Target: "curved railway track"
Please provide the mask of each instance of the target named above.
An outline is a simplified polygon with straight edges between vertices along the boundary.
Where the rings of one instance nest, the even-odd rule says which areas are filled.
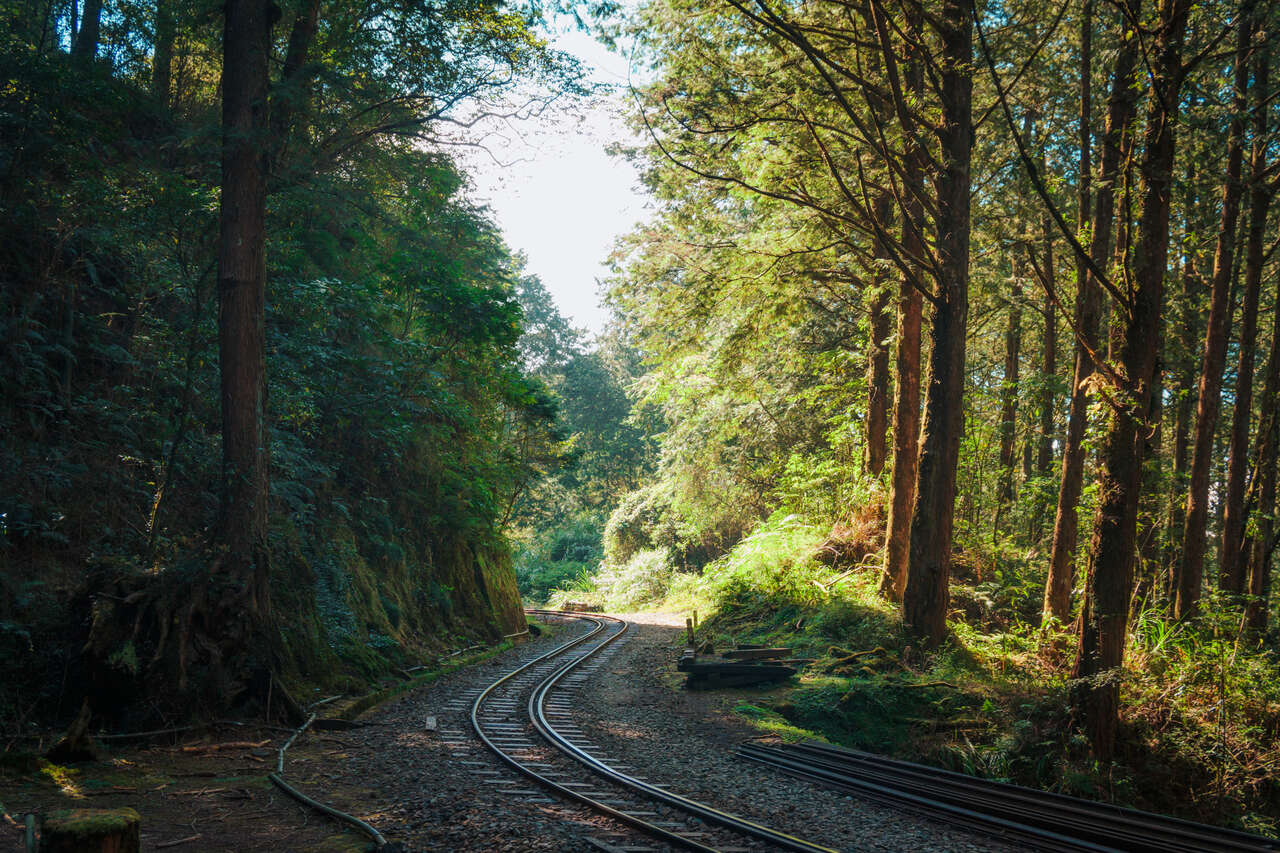
[[[632,767],[610,762],[571,721],[573,694],[618,647],[617,642],[627,633],[627,623],[609,616],[551,611],[529,611],[542,617],[567,619],[590,625],[592,629],[509,672],[478,693],[470,712],[473,734],[502,761],[542,789],[507,789],[508,793],[534,797],[546,792],[591,809],[652,838],[667,848],[701,851],[791,850],[806,853],[834,853],[831,849],[689,799],[634,775]],[[603,850],[654,849],[610,844],[594,841]]]

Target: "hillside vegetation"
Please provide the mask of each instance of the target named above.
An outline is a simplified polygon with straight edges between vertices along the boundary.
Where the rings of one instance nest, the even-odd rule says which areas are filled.
[[[516,346],[525,323],[516,292],[524,274],[486,214],[467,199],[465,179],[437,135],[458,109],[500,109],[514,75],[554,97],[581,91],[574,64],[531,35],[535,22],[482,4],[387,9],[397,27],[304,3],[288,5],[271,41],[270,123],[247,140],[264,176],[262,312],[257,321],[266,382],[256,394],[262,437],[249,451],[264,462],[261,538],[252,542],[255,577],[268,579],[250,614],[235,565],[246,481],[222,441],[237,404],[229,395],[228,293],[240,286],[228,270],[218,215],[227,177],[223,155],[239,138],[221,127],[223,19],[211,9],[164,2],[77,7],[3,5],[0,156],[0,527],[0,724],[67,717],[86,694],[103,724],[131,727],[265,700],[264,672],[295,691],[357,689],[378,675],[444,650],[522,630],[524,621],[501,523],[532,462],[511,445],[514,433],[548,431],[554,413],[541,382],[525,371]],[[251,637],[236,633],[252,617]]]

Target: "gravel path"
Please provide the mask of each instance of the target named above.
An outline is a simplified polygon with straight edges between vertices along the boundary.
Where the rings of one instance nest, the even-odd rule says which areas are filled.
[[[387,838],[415,851],[594,851],[593,840],[626,847],[655,849],[659,846],[583,809],[538,796],[500,794],[501,783],[522,778],[493,759],[471,735],[468,714],[475,695],[497,677],[585,629],[565,627],[553,637],[535,640],[489,661],[452,674],[427,687],[387,703],[367,716],[369,727],[347,732],[314,734],[290,751],[285,775],[306,792],[373,823]],[[733,745],[760,734],[730,713],[743,694],[736,691],[687,692],[675,688],[674,662],[682,619],[657,613],[626,617],[634,624],[628,640],[578,693],[583,709],[575,722],[607,753],[609,762],[641,767],[645,778],[670,790],[843,851],[1003,851],[1015,849],[853,798],[820,789],[732,757]],[[437,717],[437,731],[424,729],[427,716]]]

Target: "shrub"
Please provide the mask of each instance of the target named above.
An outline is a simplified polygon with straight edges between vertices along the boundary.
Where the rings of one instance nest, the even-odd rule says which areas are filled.
[[[674,511],[666,494],[655,484],[629,493],[611,514],[604,529],[603,556],[609,564],[620,566],[628,562],[637,552],[676,545],[678,539]]]

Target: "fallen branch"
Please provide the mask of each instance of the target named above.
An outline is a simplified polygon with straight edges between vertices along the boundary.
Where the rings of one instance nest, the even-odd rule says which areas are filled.
[[[198,840],[202,838],[202,834],[198,834],[188,837],[171,841],[158,843],[155,845],[155,849],[164,849],[177,846]]]
[[[269,739],[258,742],[248,741],[238,741],[218,743],[196,746],[182,747],[182,752],[187,753],[197,753],[230,749],[246,749],[261,748],[270,743]]]
[[[825,582],[819,582],[815,580],[814,583],[818,585],[825,591],[829,591],[836,584],[854,575],[861,568],[861,564],[859,566],[841,573]]]
[[[139,732],[132,732],[96,735],[95,737],[100,740],[144,739],[150,737],[168,734],[180,733],[209,727],[209,724],[200,724],[175,727]]]

